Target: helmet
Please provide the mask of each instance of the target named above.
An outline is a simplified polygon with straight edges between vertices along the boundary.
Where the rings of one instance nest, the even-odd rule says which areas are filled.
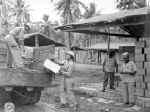
[[[128,60],[129,58],[129,54],[130,53],[126,52],[122,54],[123,60]]]
[[[71,56],[75,57],[75,55],[73,51],[69,51],[65,52],[65,53]]]

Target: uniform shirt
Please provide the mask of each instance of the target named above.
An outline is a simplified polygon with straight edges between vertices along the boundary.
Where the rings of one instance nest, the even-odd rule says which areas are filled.
[[[115,57],[111,58],[105,58],[103,64],[103,65],[105,72],[115,72],[117,65],[117,61]]]
[[[123,72],[127,72],[134,73],[136,70],[136,66],[134,62],[132,61],[127,62],[129,63],[123,63],[121,67],[121,71]]]
[[[123,63],[121,67],[121,72],[125,72],[134,73],[136,70],[136,66],[134,62],[132,61],[127,62],[129,63]],[[135,80],[135,76],[128,74],[122,74],[122,76],[121,76],[123,81],[126,82],[134,82]]]
[[[65,76],[69,78],[70,76],[71,78],[72,74],[74,67],[74,62],[72,61],[66,61],[64,62],[63,71]]]

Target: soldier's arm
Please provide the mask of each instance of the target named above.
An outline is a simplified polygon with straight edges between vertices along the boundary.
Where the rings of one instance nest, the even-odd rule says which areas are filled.
[[[64,76],[69,77],[71,76],[72,70],[72,66],[70,66],[66,69],[68,70],[63,71]]]
[[[116,72],[118,72],[118,62],[116,58],[115,59],[115,60]]]

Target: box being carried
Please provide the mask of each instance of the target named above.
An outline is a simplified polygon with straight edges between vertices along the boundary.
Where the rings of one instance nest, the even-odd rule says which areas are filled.
[[[44,67],[55,73],[59,73],[61,67],[59,65],[48,59],[47,58],[44,62]]]

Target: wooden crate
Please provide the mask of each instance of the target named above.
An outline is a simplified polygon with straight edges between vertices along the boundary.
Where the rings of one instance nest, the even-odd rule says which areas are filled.
[[[144,38],[145,40],[145,45],[146,43],[145,47],[148,48],[150,47],[150,38]]]
[[[136,88],[138,89],[142,88],[142,81],[136,81]]]
[[[145,96],[145,89],[141,88],[140,89],[136,88],[136,92],[135,95],[140,96]]]
[[[150,98],[150,89],[146,89],[145,92],[145,97],[146,97]]]
[[[145,80],[145,76],[143,75],[139,76],[136,76],[135,78],[136,82],[144,82]]]
[[[136,79],[136,88],[139,89],[143,88],[143,89],[147,88],[147,85],[144,78],[144,74],[143,76],[137,76]]]
[[[144,53],[144,48],[139,48],[135,47],[135,55],[145,54]]]
[[[146,42],[144,40],[136,42],[136,48],[144,48],[146,46]]]
[[[141,55],[135,55],[135,62],[144,62],[145,60],[145,55],[143,54],[139,54]]]
[[[150,66],[150,62],[144,62],[144,68],[146,68],[148,72],[146,73],[149,73]]]
[[[139,68],[139,70],[144,69],[144,62],[136,62],[137,71]]]
[[[145,75],[145,82],[150,82],[150,73],[149,75]]]
[[[150,107],[150,98],[146,97],[137,97],[136,104],[137,102],[137,105],[144,107],[142,108],[146,107]]]
[[[136,76],[141,76],[146,74],[144,73],[146,73],[144,68],[137,67],[137,71]],[[143,64],[142,67],[144,67]]]
[[[146,62],[150,62],[150,54],[145,54],[145,58]]]
[[[147,89],[150,89],[150,81],[148,82],[147,83]]]
[[[149,54],[150,56],[150,48],[145,48],[144,51],[145,54]]]

